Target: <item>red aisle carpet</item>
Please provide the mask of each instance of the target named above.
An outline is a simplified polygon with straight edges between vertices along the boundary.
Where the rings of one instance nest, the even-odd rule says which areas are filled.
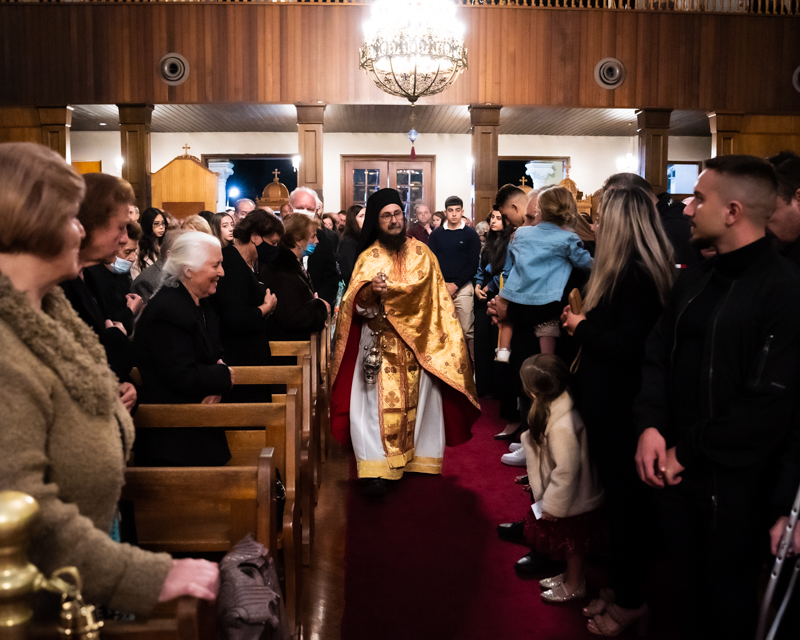
[[[512,566],[528,550],[523,546],[498,540],[495,527],[500,522],[519,520],[530,506],[530,499],[512,479],[525,470],[501,465],[499,458],[508,445],[492,438],[504,425],[497,417],[497,403],[483,399],[483,415],[473,429],[473,438],[466,444],[446,450],[442,477],[408,474],[399,482],[390,484],[390,493],[382,502],[363,498],[353,479],[348,487],[346,548],[345,608],[342,626],[342,640],[468,640],[507,639],[546,640],[591,638],[580,610],[584,602],[557,606],[542,604],[537,581],[517,579]]]

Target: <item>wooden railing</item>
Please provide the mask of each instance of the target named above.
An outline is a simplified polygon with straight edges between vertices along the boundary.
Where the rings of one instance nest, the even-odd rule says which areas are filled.
[[[800,15],[800,0],[455,0],[458,4],[466,7],[588,9],[653,11],[707,13],[727,13],[796,16]],[[59,4],[82,3],[109,4],[182,3],[204,4],[209,3],[295,4],[322,5],[369,5],[374,0],[0,0],[0,4]]]

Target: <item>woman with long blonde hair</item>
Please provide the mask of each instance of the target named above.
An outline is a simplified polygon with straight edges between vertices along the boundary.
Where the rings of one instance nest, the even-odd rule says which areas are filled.
[[[643,623],[649,612],[643,597],[647,555],[645,545],[648,502],[644,485],[637,478],[634,460],[636,445],[632,407],[640,386],[646,339],[658,319],[675,277],[673,251],[651,197],[637,185],[606,189],[602,197],[596,227],[596,248],[594,268],[586,287],[583,308],[579,313],[567,306],[561,318],[564,328],[579,341],[581,349],[577,373],[573,382],[577,405],[586,427],[590,450],[606,492],[611,545],[610,553],[609,590],[605,590],[584,609],[590,633],[613,637],[634,622]]]

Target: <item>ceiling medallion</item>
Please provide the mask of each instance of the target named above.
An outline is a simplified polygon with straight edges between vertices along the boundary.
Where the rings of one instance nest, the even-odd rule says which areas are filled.
[[[365,24],[365,38],[359,53],[359,67],[367,73],[378,88],[389,94],[405,98],[411,103],[413,124],[413,107],[419,98],[440,93],[452,85],[463,71],[467,69],[467,50],[464,45],[464,28],[456,19],[456,3],[452,0],[376,0],[372,7],[372,16]],[[412,154],[416,132],[413,128],[409,135],[412,140]]]

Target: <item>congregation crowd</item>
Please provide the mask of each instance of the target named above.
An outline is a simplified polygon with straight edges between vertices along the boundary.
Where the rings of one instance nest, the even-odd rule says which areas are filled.
[[[589,632],[606,637],[647,621],[655,556],[667,553],[682,590],[678,611],[687,638],[752,638],[757,624],[757,579],[771,552],[774,556],[800,481],[800,322],[800,158],[787,152],[766,161],[745,155],[709,159],[685,208],[633,173],[609,176],[594,220],[579,214],[574,194],[559,185],[527,193],[511,184],[499,189],[493,210],[474,227],[461,198],[451,195],[440,213],[421,205],[402,213],[408,236],[425,244],[436,258],[472,361],[478,395],[497,399],[506,428],[494,437],[511,445],[499,463],[520,467],[519,485],[531,495],[532,508],[497,527],[501,538],[526,542],[532,549],[515,567],[522,576],[541,576],[542,598],[552,604],[586,597],[586,559],[607,549],[608,583],[584,610]],[[41,502],[43,523],[35,532],[30,556],[44,572],[71,563],[93,578],[85,581],[86,600],[146,616],[157,603],[184,594],[213,599],[218,581],[216,564],[143,551],[119,541],[117,505],[129,457],[139,466],[219,466],[231,459],[223,428],[139,430],[135,434],[131,415],[139,404],[246,402],[267,397],[271,389],[237,387],[232,367],[282,364],[270,351],[270,341],[307,340],[332,320],[359,258],[366,207],[357,205],[336,214],[325,213],[317,193],[301,186],[274,212],[240,199],[233,211],[204,212],[179,221],[161,208],[136,209],[134,191],[125,180],[105,174],[80,175],[54,152],[33,144],[1,144],[0,153],[0,400],[2,411],[0,487],[25,491]]]

